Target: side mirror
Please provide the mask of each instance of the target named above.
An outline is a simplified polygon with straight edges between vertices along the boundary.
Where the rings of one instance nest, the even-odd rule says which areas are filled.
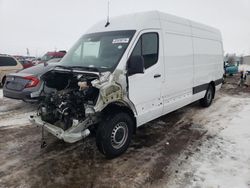
[[[145,73],[144,72],[144,58],[141,56],[131,56],[129,60],[128,61],[128,75],[132,75],[140,73],[141,74]]]

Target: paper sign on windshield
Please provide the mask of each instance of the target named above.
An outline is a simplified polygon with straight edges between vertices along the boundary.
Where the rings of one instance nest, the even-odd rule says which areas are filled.
[[[113,39],[113,40],[112,44],[116,44],[127,43],[129,42],[129,38],[121,38],[117,39]]]

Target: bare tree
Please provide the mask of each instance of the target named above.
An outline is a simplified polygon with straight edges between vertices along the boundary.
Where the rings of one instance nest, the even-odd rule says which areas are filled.
[[[229,56],[228,57],[228,64],[230,65],[234,65],[235,63],[235,56],[231,55]]]

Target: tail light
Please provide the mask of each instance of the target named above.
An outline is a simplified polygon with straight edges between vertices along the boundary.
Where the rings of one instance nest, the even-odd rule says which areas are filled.
[[[39,79],[33,76],[27,76],[23,78],[30,81],[25,85],[25,88],[29,88],[34,87],[38,85],[40,81]]]

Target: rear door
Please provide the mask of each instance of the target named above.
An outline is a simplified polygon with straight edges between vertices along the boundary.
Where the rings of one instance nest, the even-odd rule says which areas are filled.
[[[162,115],[163,105],[161,94],[161,90],[164,79],[164,66],[163,53],[161,40],[161,34],[160,30],[147,30],[142,32],[141,32],[133,49],[131,56],[136,55],[142,55],[144,59],[144,65],[145,69],[144,74],[137,74],[129,76],[129,97],[135,106],[137,113],[137,125],[139,126]]]

